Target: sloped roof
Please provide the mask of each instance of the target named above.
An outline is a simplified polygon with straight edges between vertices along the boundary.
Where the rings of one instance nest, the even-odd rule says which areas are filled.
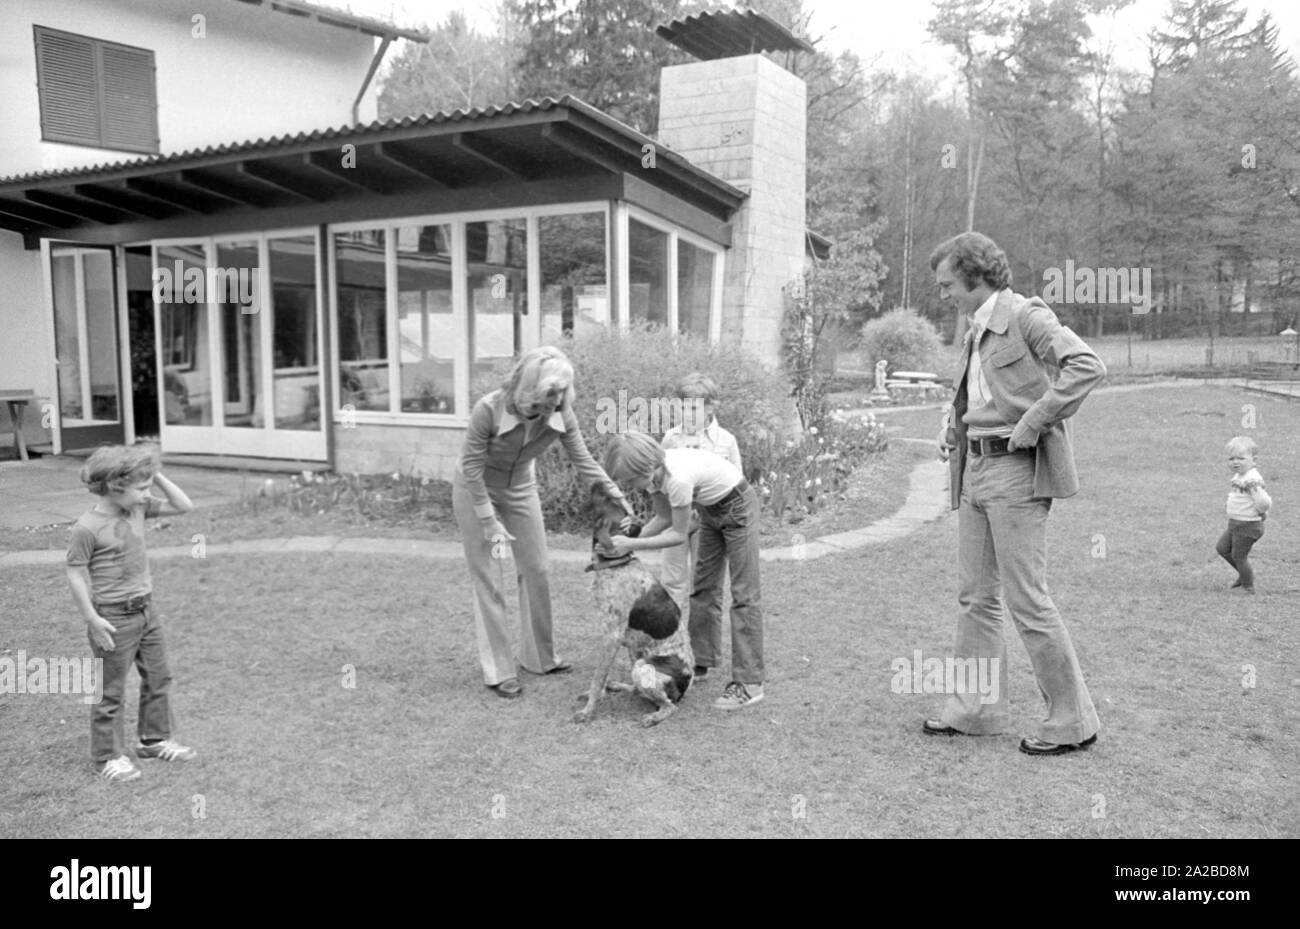
[[[710,60],[740,56],[769,51],[795,51],[814,52],[812,46],[766,15],[751,9],[708,11],[686,17],[655,28],[659,36],[701,60]]]
[[[431,34],[426,30],[406,29],[376,18],[357,15],[325,4],[303,0],[234,0],[247,5],[257,6],[305,20],[357,31],[377,37],[390,39],[399,38],[421,43],[430,42]]]

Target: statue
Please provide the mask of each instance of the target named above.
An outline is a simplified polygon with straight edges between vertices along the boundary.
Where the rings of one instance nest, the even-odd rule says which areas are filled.
[[[875,386],[869,398],[874,402],[890,402],[891,398],[886,386],[886,371],[888,364],[887,360],[881,359],[876,363],[875,370]]]

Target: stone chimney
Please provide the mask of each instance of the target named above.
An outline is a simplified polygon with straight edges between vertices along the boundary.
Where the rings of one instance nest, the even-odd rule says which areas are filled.
[[[727,253],[721,329],[723,342],[739,345],[770,364],[780,361],[780,328],[786,304],[783,289],[803,271],[805,261],[806,127],[806,87],[804,81],[754,50],[812,51],[810,47],[768,18],[749,10],[693,16],[658,29],[659,35],[697,55],[709,54],[712,59],[668,67],[661,71],[659,140],[698,166],[750,194],[733,221],[733,248]]]

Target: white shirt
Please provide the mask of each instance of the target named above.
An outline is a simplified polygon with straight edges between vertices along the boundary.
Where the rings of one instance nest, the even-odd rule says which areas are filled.
[[[967,410],[977,410],[991,402],[991,396],[986,377],[983,373],[979,348],[979,340],[990,319],[997,296],[996,291],[973,314],[970,335],[972,343],[967,378]]]
[[[742,461],[737,443],[732,433],[720,426],[715,416],[704,429],[692,434],[683,433],[681,426],[674,426],[665,433],[661,444],[664,449],[683,448],[699,448],[723,457],[738,469],[743,471]]]
[[[655,489],[664,493],[672,508],[687,507],[695,503],[706,506],[717,503],[744,479],[739,469],[714,453],[694,448],[665,449],[664,467],[665,473],[661,484]]]

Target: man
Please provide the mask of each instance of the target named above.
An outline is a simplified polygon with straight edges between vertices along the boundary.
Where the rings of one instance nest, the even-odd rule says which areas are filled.
[[[954,383],[957,393],[939,436],[939,456],[950,464],[952,508],[958,510],[959,614],[954,652],[957,659],[997,659],[998,691],[993,702],[974,688],[950,696],[940,718],[925,720],[923,732],[934,735],[992,735],[1008,727],[1006,647],[1003,631],[1003,602],[1028,652],[1047,711],[1037,734],[1021,740],[1020,751],[1033,755],[1064,754],[1093,744],[1100,725],[1069,635],[1046,585],[1046,523],[1053,498],[1072,496],[1078,488],[1068,419],[1107,372],[1099,357],[1037,297],[1027,299],[1012,292],[1008,258],[992,240],[979,233],[963,233],[939,245],[929,258],[942,299],[955,303],[970,323]]]

